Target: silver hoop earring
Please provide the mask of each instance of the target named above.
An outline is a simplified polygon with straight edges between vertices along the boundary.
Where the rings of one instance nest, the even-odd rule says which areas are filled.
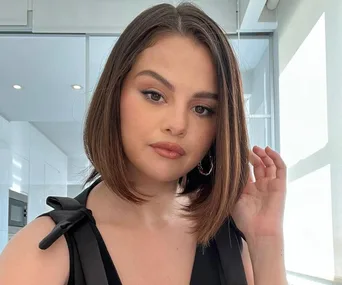
[[[205,172],[202,165],[202,161],[200,161],[200,163],[198,165],[198,169],[201,174],[205,176],[206,176],[210,175],[213,169],[213,160],[211,155],[209,153],[210,167],[210,168],[208,172]]]

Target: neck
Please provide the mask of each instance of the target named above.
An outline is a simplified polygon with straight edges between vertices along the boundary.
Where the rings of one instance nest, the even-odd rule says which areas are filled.
[[[181,202],[185,203],[185,199],[177,197],[177,181],[169,182],[158,182],[145,179],[134,179],[134,186],[138,191],[140,193],[147,196],[141,196],[147,201],[140,204],[134,204],[123,199],[116,195],[102,183],[101,187],[103,196],[101,200],[104,201],[103,207],[107,209],[111,219],[113,219],[117,222],[126,226],[142,227],[154,229],[158,229],[172,224],[179,220],[179,216],[181,208]]]

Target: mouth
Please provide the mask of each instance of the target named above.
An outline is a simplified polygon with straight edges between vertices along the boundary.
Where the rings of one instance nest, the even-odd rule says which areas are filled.
[[[155,150],[156,154],[157,152],[160,156],[171,159],[175,159],[185,155],[186,153],[184,149],[179,145],[174,143],[168,142],[159,142],[149,145]]]

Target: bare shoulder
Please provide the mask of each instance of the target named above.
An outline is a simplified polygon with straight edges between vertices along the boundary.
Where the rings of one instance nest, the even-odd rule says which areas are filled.
[[[56,241],[48,250],[40,250],[38,246],[40,241],[54,228],[55,224],[49,217],[42,217],[33,221],[13,237],[0,256],[0,284],[13,285],[25,284],[30,285],[50,284],[62,285],[66,284],[69,276],[69,253],[66,241],[63,236]]]

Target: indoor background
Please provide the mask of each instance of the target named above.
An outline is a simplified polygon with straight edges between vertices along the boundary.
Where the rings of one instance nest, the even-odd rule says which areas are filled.
[[[270,146],[280,152],[288,167],[288,191],[284,225],[285,233],[285,257],[289,284],[342,284],[342,49],[342,0],[198,0],[193,1],[215,20],[225,31],[237,55],[242,75],[249,133],[251,145]],[[126,0],[0,0],[0,252],[12,236],[26,224],[48,209],[44,202],[49,195],[74,196],[80,193],[89,164],[83,150],[82,135],[85,113],[102,69],[112,47],[127,24],[141,11],[155,4],[163,2],[176,4],[180,1]]]

